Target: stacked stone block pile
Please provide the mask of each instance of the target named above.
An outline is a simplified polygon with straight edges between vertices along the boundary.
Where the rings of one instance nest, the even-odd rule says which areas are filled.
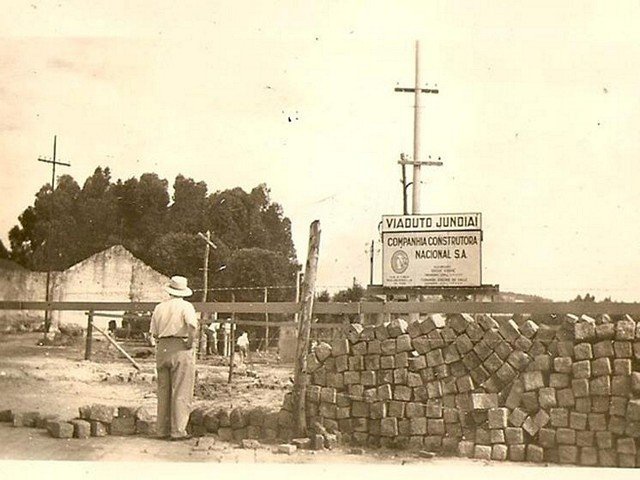
[[[352,325],[346,337],[329,344],[319,344],[307,359],[307,413],[309,422],[322,424],[330,431],[341,432],[344,440],[362,446],[419,449],[485,459],[628,467],[640,466],[640,452],[637,448],[640,428],[640,326],[629,315],[614,322],[606,315],[597,319],[567,315],[554,327],[527,319],[458,314],[447,316],[435,315],[410,325],[400,319],[378,326]]]

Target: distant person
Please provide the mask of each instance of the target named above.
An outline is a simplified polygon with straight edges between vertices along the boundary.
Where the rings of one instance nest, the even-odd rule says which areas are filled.
[[[247,357],[249,348],[249,340],[247,332],[245,330],[238,338],[236,343],[237,347],[240,357],[240,363],[244,363]]]
[[[218,355],[217,336],[217,331],[216,327],[215,322],[210,322],[205,331],[206,338],[207,342],[206,347],[206,355]]]
[[[150,334],[157,339],[156,360],[158,385],[157,390],[157,431],[159,437],[174,440],[181,440],[190,438],[186,431],[187,424],[190,414],[195,382],[195,362],[194,347],[198,323],[194,306],[183,299],[194,293],[187,285],[187,278],[175,275],[164,288],[171,298],[162,302],[155,307],[150,324]]]

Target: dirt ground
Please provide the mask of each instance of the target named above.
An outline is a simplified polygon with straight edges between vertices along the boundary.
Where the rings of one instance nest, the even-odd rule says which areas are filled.
[[[38,411],[44,414],[57,413],[63,418],[75,418],[79,406],[94,403],[117,405],[144,405],[154,412],[156,405],[153,356],[138,360],[142,368],[139,373],[106,342],[95,342],[92,361],[84,361],[84,342],[65,347],[36,346],[42,333],[0,334],[0,410],[9,408],[19,411]],[[232,444],[209,437],[181,442],[171,442],[139,437],[109,437],[61,440],[51,438],[43,429],[15,428],[5,423],[0,425],[0,460],[108,460],[144,462],[153,461],[257,463],[312,463],[381,464],[477,467],[495,463],[463,459],[442,458],[422,459],[416,453],[375,450],[353,455],[348,447],[323,452],[301,451],[290,456],[275,453],[272,446],[251,450],[243,450]],[[290,386],[291,365],[277,365],[254,353],[254,374],[248,375],[243,367],[238,368],[231,385],[227,384],[228,367],[219,359],[209,359],[198,362],[198,383],[196,404],[205,402],[231,406],[279,406],[285,393]],[[134,353],[146,349],[140,344],[125,344],[126,349]],[[502,466],[526,465],[495,462]]]

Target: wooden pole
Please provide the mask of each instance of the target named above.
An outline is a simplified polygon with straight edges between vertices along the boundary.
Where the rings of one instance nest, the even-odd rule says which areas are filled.
[[[116,347],[132,364],[137,370],[141,370],[140,366],[127,352],[104,331],[99,327],[97,325],[93,325],[93,327],[106,337],[108,341]]]
[[[203,271],[203,289],[202,302],[206,303],[207,299],[208,289],[209,258],[210,254],[210,246],[211,242],[210,237],[210,232],[208,229],[206,233],[205,249]],[[206,354],[206,346],[205,321],[208,315],[204,312],[201,312],[198,353],[198,357],[201,358]]]
[[[302,308],[300,321],[298,327],[298,333],[294,379],[295,418],[298,435],[305,436],[307,432],[306,411],[306,386],[305,377],[307,365],[306,361],[309,344],[310,331],[315,293],[320,241],[320,222],[316,219],[310,226],[309,246],[302,289]]]
[[[93,321],[94,311],[90,310],[87,314],[87,324],[86,337],[85,356],[85,360],[91,360],[92,352],[93,325]]]
[[[230,363],[229,368],[228,383],[231,383],[232,379],[233,371],[234,367],[235,345],[235,312],[232,312],[231,319],[232,319],[230,335]],[[235,302],[235,293],[232,292],[232,302]]]
[[[265,350],[263,351],[267,352],[268,351],[269,343],[269,314],[265,312],[265,320],[266,324],[265,335]],[[266,286],[264,289],[264,304],[268,303],[268,289]]]

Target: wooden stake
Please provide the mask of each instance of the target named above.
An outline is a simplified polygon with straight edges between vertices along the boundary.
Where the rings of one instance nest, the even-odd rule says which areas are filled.
[[[93,325],[93,327],[106,337],[108,341],[116,347],[132,364],[137,370],[141,370],[140,366],[122,347],[109,336],[109,334],[104,331],[99,327],[97,325]]]
[[[301,317],[298,328],[298,336],[296,354],[296,361],[294,377],[294,394],[296,427],[298,435],[303,436],[307,434],[306,409],[306,382],[304,381],[307,365],[306,359],[309,346],[310,331],[315,293],[320,241],[320,222],[316,219],[310,226],[309,246],[302,289],[302,306]]]
[[[233,371],[234,367],[235,345],[235,312],[232,312],[231,320],[232,319],[230,334],[231,338],[230,345],[230,361],[228,379],[228,383],[231,383],[232,379]],[[232,292],[232,302],[235,302],[235,293]]]
[[[93,326],[93,318],[94,314],[93,309],[87,313],[87,326],[86,337],[85,356],[85,360],[91,360],[92,352],[92,348]]]
[[[269,344],[269,314],[265,313],[266,330],[265,333],[265,352],[269,351],[268,350]],[[265,286],[264,291],[264,304],[268,303],[268,290]]]

